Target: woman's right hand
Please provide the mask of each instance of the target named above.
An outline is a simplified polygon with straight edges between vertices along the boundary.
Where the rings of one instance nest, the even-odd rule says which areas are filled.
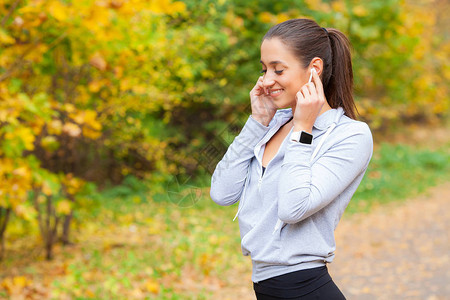
[[[250,92],[252,114],[251,114],[254,119],[266,127],[270,122],[278,109],[275,105],[272,98],[268,93],[268,89],[264,87],[263,82],[263,76],[260,76],[256,84]]]

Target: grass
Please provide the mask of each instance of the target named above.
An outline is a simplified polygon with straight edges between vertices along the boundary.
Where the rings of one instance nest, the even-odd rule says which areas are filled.
[[[426,149],[418,149],[411,146],[383,144],[374,152],[371,162],[363,180],[346,210],[351,213],[360,212],[369,212],[372,207],[385,203],[396,201],[401,201],[415,196],[426,191],[426,189],[439,183],[450,180],[450,157],[449,153],[450,145],[447,144],[433,151]]]
[[[42,247],[33,224],[25,224],[20,220],[14,218],[7,232],[12,232],[7,247],[6,258],[0,267],[0,298],[13,298],[18,295],[31,298],[74,299],[214,299],[218,290],[234,281],[250,280],[250,278],[239,278],[234,274],[248,274],[251,269],[250,260],[241,255],[238,223],[232,221],[237,207],[218,207],[209,198],[208,185],[209,175],[196,180],[192,185],[206,187],[196,189],[194,194],[199,200],[178,201],[181,199],[159,197],[156,201],[145,199],[147,186],[131,179],[124,186],[109,189],[100,195],[100,205],[78,212],[73,235],[75,245],[64,248],[58,245],[55,250],[55,259],[50,262],[44,261]],[[393,201],[401,201],[426,191],[429,187],[450,179],[448,144],[436,150],[419,149],[409,146],[384,144],[377,149],[364,179],[347,209],[347,213],[369,212],[374,206]],[[185,185],[173,187],[178,192],[189,191]]]

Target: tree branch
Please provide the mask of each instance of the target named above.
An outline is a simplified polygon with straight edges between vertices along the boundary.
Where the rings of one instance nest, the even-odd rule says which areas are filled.
[[[21,0],[17,0],[10,8],[10,9],[6,15],[5,15],[0,23],[0,26],[3,27],[4,27],[7,21],[13,13],[19,4]]]

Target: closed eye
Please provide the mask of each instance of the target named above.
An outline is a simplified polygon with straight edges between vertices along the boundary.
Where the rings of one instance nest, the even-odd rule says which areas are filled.
[[[281,75],[284,70],[278,70],[280,71],[276,71],[274,72],[278,75]]]
[[[268,71],[266,70],[261,70],[260,73],[266,73]]]

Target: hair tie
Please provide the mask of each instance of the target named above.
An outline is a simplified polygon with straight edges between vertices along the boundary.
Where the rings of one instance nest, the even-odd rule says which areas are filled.
[[[322,27],[322,28],[325,32],[328,36],[329,34],[326,28]]]

